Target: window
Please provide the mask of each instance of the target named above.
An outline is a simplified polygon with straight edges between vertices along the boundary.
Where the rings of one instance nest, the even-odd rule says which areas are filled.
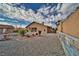
[[[45,32],[45,29],[44,30]]]
[[[31,32],[36,32],[37,30],[37,28],[33,28],[32,27]]]

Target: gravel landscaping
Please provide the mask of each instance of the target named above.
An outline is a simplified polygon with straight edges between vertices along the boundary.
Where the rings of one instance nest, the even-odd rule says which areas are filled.
[[[65,55],[63,49],[59,40],[57,37],[57,34],[48,34],[48,35],[36,37],[24,38],[25,39],[20,38],[20,39],[16,37],[13,38],[15,39],[4,41],[0,41],[0,56],[64,56]]]

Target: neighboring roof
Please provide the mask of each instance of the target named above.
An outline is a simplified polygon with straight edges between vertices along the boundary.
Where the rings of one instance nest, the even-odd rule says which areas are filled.
[[[9,25],[4,25],[0,24],[0,28],[3,29],[10,29],[15,28],[13,26]]]
[[[38,24],[43,26],[53,28],[51,27],[43,24],[41,23],[34,22],[30,23],[27,27],[26,25],[26,28],[33,24],[34,23]]]

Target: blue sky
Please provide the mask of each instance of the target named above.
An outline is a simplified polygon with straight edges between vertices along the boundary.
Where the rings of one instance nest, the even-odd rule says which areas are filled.
[[[44,6],[44,5],[47,6],[53,6],[51,7],[56,6],[57,6],[57,3],[51,4],[53,3],[19,3],[21,4],[16,4],[12,6],[19,7],[24,6],[26,10],[27,9],[31,9],[35,11],[37,11],[37,9],[38,9]]]
[[[40,22],[45,22],[46,25],[48,25],[52,27],[56,27],[55,21],[56,22],[59,20],[64,19],[76,9],[79,5],[79,4],[74,3],[74,4],[69,3],[71,4],[54,3],[17,3],[19,4],[14,3],[10,4],[12,3],[0,3],[0,24],[8,24],[16,26],[21,26],[22,27],[26,26],[30,23],[34,21],[38,22],[42,23]]]

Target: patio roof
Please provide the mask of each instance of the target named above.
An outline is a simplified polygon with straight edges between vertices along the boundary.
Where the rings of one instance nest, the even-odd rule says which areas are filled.
[[[4,25],[0,24],[0,29],[13,29],[14,27],[10,25]]]

